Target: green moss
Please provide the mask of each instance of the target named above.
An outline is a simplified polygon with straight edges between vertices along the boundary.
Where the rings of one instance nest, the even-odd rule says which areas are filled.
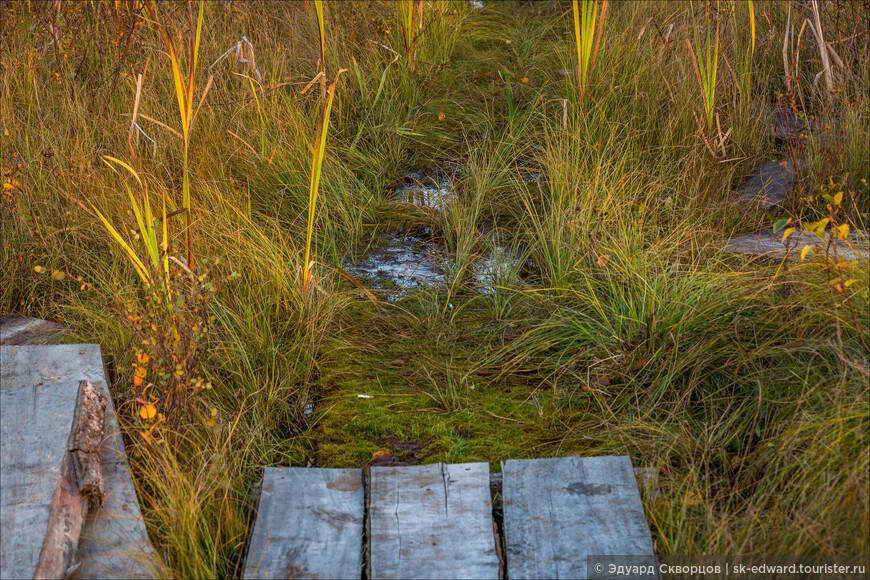
[[[421,333],[418,318],[385,310],[356,307],[350,310],[344,340],[349,341],[329,363],[316,429],[318,465],[335,467],[355,467],[367,464],[375,451],[386,450],[399,457],[401,463],[485,461],[496,471],[501,460],[549,454],[554,436],[553,422],[542,420],[537,407],[535,389],[541,378],[531,375],[520,380],[498,378],[498,370],[474,367],[482,353],[496,351],[505,332],[514,330],[506,323],[495,323],[485,317],[486,309],[473,311]],[[404,453],[396,442],[416,442],[422,448],[414,454]],[[568,454],[576,448],[567,445],[561,451]]]

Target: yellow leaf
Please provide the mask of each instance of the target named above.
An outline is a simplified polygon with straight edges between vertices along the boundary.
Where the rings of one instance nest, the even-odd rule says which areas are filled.
[[[844,282],[844,286],[848,288],[850,286],[858,280],[856,279],[850,279]]]
[[[843,196],[843,191],[839,191],[833,198],[833,203],[835,206],[839,206],[841,204]]]
[[[843,224],[839,226],[838,225],[836,237],[844,241],[848,236],[850,228],[849,224]]]
[[[37,273],[41,273],[43,270],[43,268],[42,267],[37,265],[33,269],[33,271]]]
[[[793,228],[787,228],[784,233],[782,237],[782,243],[785,243],[787,238],[795,231],[795,228],[791,227]]]
[[[150,420],[156,416],[157,412],[156,408],[152,403],[147,403],[141,407],[139,412],[140,416],[143,420]]]
[[[65,274],[64,273],[57,270],[53,271],[51,276],[53,280],[59,281],[63,280],[65,278]]]
[[[812,247],[811,245],[806,245],[802,248],[800,256],[801,262],[805,259],[807,254],[811,251]]]
[[[815,232],[818,237],[822,237],[827,226],[830,220],[829,218],[825,218],[819,222]]]

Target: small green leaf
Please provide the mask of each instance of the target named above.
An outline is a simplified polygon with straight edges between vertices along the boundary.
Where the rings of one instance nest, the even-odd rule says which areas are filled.
[[[790,218],[783,218],[778,220],[774,223],[773,230],[774,233],[778,233],[780,231],[791,221]]]

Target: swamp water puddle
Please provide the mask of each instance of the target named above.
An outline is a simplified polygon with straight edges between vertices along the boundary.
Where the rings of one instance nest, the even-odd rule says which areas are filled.
[[[432,241],[431,227],[419,227],[413,233],[401,232],[380,233],[372,242],[364,253],[345,263],[342,267],[368,288],[382,291],[388,300],[398,300],[409,291],[426,288],[444,288],[447,283],[447,276],[453,261],[440,245]],[[412,172],[402,176],[401,183],[386,200],[388,204],[411,205],[424,210],[440,213],[457,200],[457,194],[452,183],[452,174],[427,174]],[[497,285],[509,280],[517,281],[515,274],[518,268],[518,259],[512,251],[499,243],[489,243],[490,248],[478,258],[471,269],[472,282],[479,292],[487,295]]]

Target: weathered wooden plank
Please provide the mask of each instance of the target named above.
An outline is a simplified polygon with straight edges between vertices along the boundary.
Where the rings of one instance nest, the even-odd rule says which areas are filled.
[[[7,346],[33,344],[44,344],[61,340],[66,337],[66,329],[59,324],[12,313],[0,316],[0,345]]]
[[[66,453],[61,468],[59,481],[52,500],[46,536],[43,541],[38,563],[33,577],[38,579],[47,578],[65,578],[75,567],[79,542],[89,503],[88,499],[80,490],[76,482],[76,477],[72,453]]]
[[[504,527],[508,576],[513,580],[532,578],[587,578],[586,557],[590,555],[620,555],[651,556],[654,551],[649,529],[644,514],[630,460],[627,456],[583,457],[525,460],[510,460],[503,463],[504,480],[503,485]]]
[[[369,577],[373,579],[430,578],[499,578],[499,563],[494,534],[487,462],[451,465],[439,464],[402,467],[371,467],[370,474],[369,520]]]
[[[638,484],[639,488],[643,488],[647,486],[655,488],[658,482],[658,473],[653,467],[635,467],[633,470],[635,478]],[[503,473],[490,473],[490,491],[492,496],[501,496],[503,488]],[[657,489],[654,493],[657,498],[660,492]]]
[[[80,382],[74,381],[18,384],[14,381],[3,380],[0,386],[0,470],[2,477],[0,488],[0,578],[64,577],[68,568],[74,563],[88,501],[79,493],[72,458],[68,446],[73,425]]]
[[[849,235],[847,240],[836,239],[830,231],[820,238],[813,232],[797,228],[784,242],[780,233],[775,233],[771,230],[736,235],[724,241],[722,248],[730,253],[777,259],[787,259],[791,261],[799,261],[802,248],[807,245],[818,248],[826,248],[830,245],[831,253],[835,247],[840,259],[866,263],[870,255],[870,246],[868,246],[868,232],[859,229],[854,231]],[[811,259],[815,254],[810,254]]]
[[[264,472],[257,518],[250,539],[244,574],[248,579],[309,578],[360,578],[362,570],[362,551],[364,508],[364,487],[361,469],[266,468]]]
[[[92,509],[85,521],[78,549],[80,566],[71,575],[75,578],[133,578],[154,577],[153,551],[142,518],[134,486],[126,461],[124,446],[115,412],[106,382],[100,347],[92,344],[71,344],[44,346],[3,346],[0,350],[1,379],[4,386],[16,384],[21,385],[42,383],[48,385],[65,382],[77,385],[82,381],[90,381],[106,395],[105,435],[99,453],[105,492],[104,501],[97,510]],[[7,412],[2,409],[4,420]]]

